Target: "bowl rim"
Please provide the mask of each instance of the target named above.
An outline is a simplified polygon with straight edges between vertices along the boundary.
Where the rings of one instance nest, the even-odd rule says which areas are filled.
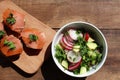
[[[73,77],[86,77],[91,75],[95,73],[99,70],[100,70],[101,66],[102,67],[106,60],[108,52],[108,45],[106,39],[104,35],[100,30],[101,29],[99,29],[94,25],[90,23],[82,21],[73,21],[75,22],[70,22],[62,26],[56,33],[53,39],[52,44],[51,50],[52,48],[51,52],[52,50],[52,57],[55,63],[60,70],[66,74]],[[54,53],[54,48],[55,40],[62,30],[64,30],[64,28],[72,24],[76,24],[74,23],[82,24],[80,23],[89,25],[94,28],[99,32],[103,39],[105,43],[105,49],[106,47],[105,52],[105,54],[103,60],[102,59],[101,64],[96,68],[98,69],[96,69],[88,74],[89,73],[85,74],[87,73],[83,74],[74,75],[76,74],[70,74],[71,72],[67,70],[64,70],[62,66],[55,57],[53,53]],[[62,68],[61,69],[61,67],[62,67]],[[70,73],[69,74],[69,72],[70,72]]]

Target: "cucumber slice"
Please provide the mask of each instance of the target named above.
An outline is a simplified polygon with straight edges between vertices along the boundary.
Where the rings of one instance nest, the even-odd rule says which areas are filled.
[[[88,56],[92,58],[92,60],[95,60],[97,57],[97,53],[93,52],[95,51],[90,50],[89,52],[88,50]]]
[[[97,44],[92,42],[88,42],[87,45],[90,49],[96,49],[97,48]]]
[[[68,69],[68,62],[65,60],[63,60],[61,64],[62,64],[62,66],[66,69]]]
[[[95,65],[96,61],[97,60],[92,60],[92,65]]]
[[[95,40],[93,39],[90,37],[89,36],[88,42],[93,42]]]
[[[78,49],[80,48],[80,45],[77,45],[73,46],[73,48]]]
[[[93,51],[91,50],[89,51],[88,52],[88,56],[91,57],[93,53]]]
[[[80,51],[80,45],[75,45],[73,46],[73,50],[76,54],[77,53]]]
[[[80,74],[83,74],[87,72],[87,71],[86,67],[82,66],[80,69]]]
[[[74,52],[77,53],[81,50],[79,49],[73,49]]]
[[[95,60],[97,58],[97,54],[96,53],[92,53],[91,58],[92,56],[92,60]]]

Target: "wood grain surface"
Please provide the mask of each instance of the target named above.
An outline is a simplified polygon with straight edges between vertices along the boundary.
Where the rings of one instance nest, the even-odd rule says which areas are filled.
[[[52,28],[57,31],[60,27],[69,22],[78,20],[85,21],[92,23],[98,27],[104,34],[107,40],[109,49],[107,59],[103,67],[96,73],[91,76],[84,78],[75,78],[68,76],[60,71],[54,63],[50,55],[39,70],[34,74],[30,75],[25,73],[20,70],[15,66],[11,63],[2,57],[0,57],[0,80],[64,80],[62,79],[67,80],[120,80],[120,35],[120,0],[23,0],[12,0],[13,2],[30,14],[44,23]],[[51,53],[50,50],[51,47],[49,47],[48,55]]]

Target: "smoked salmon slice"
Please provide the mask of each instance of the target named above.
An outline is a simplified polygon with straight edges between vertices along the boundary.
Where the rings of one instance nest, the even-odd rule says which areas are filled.
[[[19,33],[23,30],[25,23],[25,15],[14,10],[10,9],[6,9],[3,13],[3,21],[5,25],[11,29],[11,30],[16,32]]]
[[[21,35],[22,39],[26,46],[27,47],[34,49],[42,49],[46,41],[46,37],[44,33],[39,31],[38,29],[34,28],[24,28],[22,32],[21,31]]]
[[[17,38],[12,35],[8,35],[10,36],[6,36],[1,40],[1,44],[0,47],[1,51],[4,55],[8,57],[9,56],[18,55],[16,54],[21,54],[23,50],[23,47],[21,41]]]

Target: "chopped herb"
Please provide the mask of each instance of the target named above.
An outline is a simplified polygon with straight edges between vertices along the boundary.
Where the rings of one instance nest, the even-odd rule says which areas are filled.
[[[8,45],[9,41],[5,40],[4,43],[4,45]]]
[[[10,13],[8,18],[6,20],[7,23],[12,25],[15,24],[16,21],[15,18],[14,18],[12,13]]]
[[[80,68],[76,68],[78,69],[73,70],[73,73],[78,75],[79,73],[80,75]]]
[[[16,48],[13,42],[11,41],[9,41],[5,40],[4,43],[4,45],[8,46],[10,50],[11,49],[12,50]]]
[[[5,34],[5,32],[1,30],[0,31],[0,40]]]
[[[15,45],[11,45],[8,47],[12,50],[16,48]]]
[[[34,41],[38,40],[38,36],[34,35],[35,34],[31,34],[29,35],[30,41]]]

